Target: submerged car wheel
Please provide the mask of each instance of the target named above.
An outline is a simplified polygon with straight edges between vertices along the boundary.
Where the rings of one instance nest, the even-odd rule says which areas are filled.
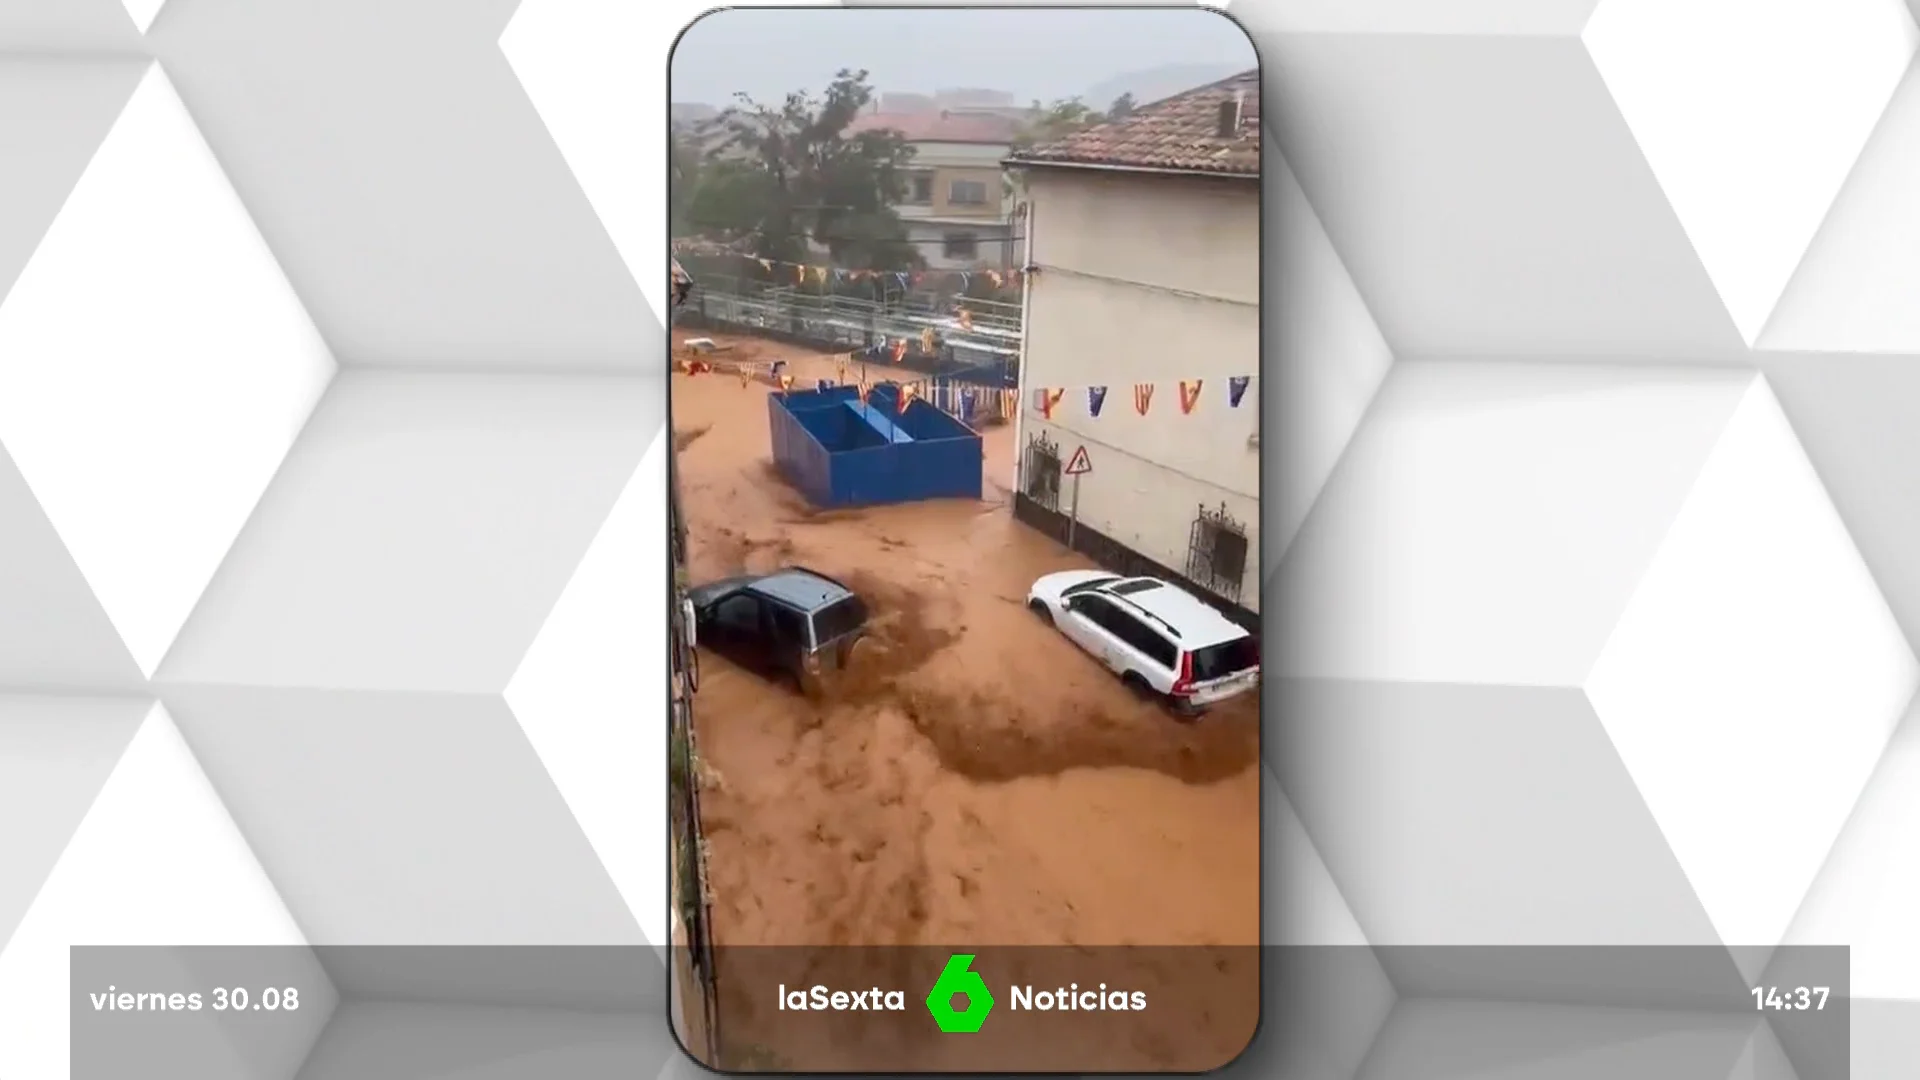
[[[1052,625],[1054,621],[1051,612],[1043,601],[1036,598],[1029,601],[1028,607],[1034,614],[1047,624]]]

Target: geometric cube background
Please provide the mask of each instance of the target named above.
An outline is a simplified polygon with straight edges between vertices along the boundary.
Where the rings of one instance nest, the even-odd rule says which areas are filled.
[[[1267,89],[1265,407],[1282,419],[1266,450],[1274,682],[1266,750],[1267,941],[1304,950],[1317,993],[1268,993],[1263,1035],[1233,1069],[1296,1078],[1804,1075],[1806,1040],[1790,1026],[1691,1018],[1632,971],[1603,987],[1407,961],[1409,947],[1586,944],[1723,946],[1744,978],[1772,979],[1779,945],[1851,945],[1853,1076],[1894,1077],[1920,1053],[1919,719],[1920,492],[1920,33],[1902,0],[1444,0],[1239,0],[1230,7],[1260,45]],[[0,1078],[67,1075],[66,950],[71,944],[629,945],[666,942],[663,742],[664,365],[662,64],[700,5],[531,0],[0,0],[0,827]],[[412,1077],[689,1071],[663,1025],[638,1033],[532,985],[516,1001],[476,1000],[471,983],[366,955],[312,975],[329,990],[272,1042],[214,1046],[231,1076],[369,1077],[410,1053]]]
[[[591,201],[498,44],[514,2],[7,0],[0,5],[0,638],[0,1076],[21,1080],[67,1076],[69,945],[639,945],[665,943],[663,669],[664,341],[616,214]],[[396,1027],[380,998],[402,993],[444,1007],[472,996],[472,979],[381,964],[372,950],[309,970],[300,1022],[260,1046],[210,1028],[200,1076],[370,1075],[367,1052]],[[516,1028],[497,1002],[473,1002],[465,1064],[510,1061],[557,1030]],[[664,1025],[620,1051],[621,1068],[653,1075],[674,1051]],[[636,99],[592,101],[604,119],[665,112],[655,80]],[[679,21],[649,22],[657,75]],[[511,1006],[555,1005],[535,986]]]
[[[1393,359],[1328,471],[1278,463],[1283,498],[1309,507],[1269,571],[1282,623],[1267,756],[1318,857],[1372,945],[1399,998],[1357,1076],[1811,1075],[1803,1031],[1693,1028],[1681,1054],[1679,1030],[1648,1014],[1638,1031],[1616,1010],[1680,1005],[1654,971],[1605,986],[1510,963],[1411,964],[1398,946],[1615,944],[1720,946],[1750,984],[1790,977],[1778,946],[1850,945],[1852,1076],[1896,1076],[1920,1049],[1920,935],[1913,930],[1920,806],[1913,798],[1920,621],[1920,440],[1910,419],[1920,407],[1919,235],[1920,92],[1913,13],[1899,0],[1830,3],[1604,0],[1540,4],[1245,1],[1231,6],[1260,45],[1275,143]],[[1275,354],[1267,361],[1361,370],[1350,349]],[[1269,279],[1268,334],[1302,284]],[[1294,181],[1269,171],[1269,210]],[[1317,401],[1277,403],[1301,421]]]
[[[1353,902],[1370,941],[1381,945],[1778,944],[1920,682],[1920,669],[1761,376],[1712,368],[1411,362],[1393,371],[1278,573],[1279,592],[1315,619],[1289,627],[1274,663],[1295,710],[1277,769],[1337,877],[1356,886]]]

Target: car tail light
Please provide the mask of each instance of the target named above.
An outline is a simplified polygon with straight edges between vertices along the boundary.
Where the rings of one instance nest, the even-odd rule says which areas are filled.
[[[1178,676],[1171,689],[1171,693],[1176,696],[1190,694],[1193,689],[1193,658],[1191,652],[1182,652],[1180,659],[1180,667]]]

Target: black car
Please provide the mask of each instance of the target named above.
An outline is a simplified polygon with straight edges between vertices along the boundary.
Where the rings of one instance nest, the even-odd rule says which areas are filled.
[[[864,634],[869,614],[865,603],[846,585],[822,573],[801,567],[789,567],[769,574],[732,577],[694,587],[687,594],[694,611],[698,643],[746,668],[771,677],[790,677],[805,691],[824,673],[844,668],[856,641]]]

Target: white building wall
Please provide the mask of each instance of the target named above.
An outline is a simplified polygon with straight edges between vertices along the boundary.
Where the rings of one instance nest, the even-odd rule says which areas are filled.
[[[1012,226],[987,219],[963,222],[957,218],[934,222],[909,219],[904,221],[908,239],[914,242],[930,270],[965,270],[1010,267],[1016,263],[1019,255],[1019,245],[1010,242]],[[946,257],[942,241],[947,234],[955,232],[973,233],[977,239],[976,257],[968,259]]]
[[[1010,145],[996,144],[957,143],[937,141],[916,141],[911,144],[915,154],[909,166],[916,168],[960,167],[967,168],[999,168],[1002,161],[1011,151]]]
[[[1192,523],[1200,506],[1225,509],[1246,528],[1250,554],[1239,600],[1245,608],[1259,610],[1258,381],[1250,385],[1238,409],[1228,405],[1228,379],[1259,372],[1259,197],[1257,183],[1129,176],[1041,169],[1028,178],[1034,262],[1022,373],[1022,444],[1038,432],[1059,443],[1063,460],[1085,444],[1094,468],[1081,482],[1078,507],[1080,522],[1178,572],[1186,566]],[[1031,407],[1040,387],[1068,388],[1050,421]],[[1180,411],[1178,380],[1202,379],[1201,397],[1190,414]],[[1148,414],[1138,415],[1132,393],[1137,382],[1156,386]],[[1100,417],[1089,416],[1086,386],[1109,386]],[[1074,486],[1063,480],[1061,511],[1068,511]]]

